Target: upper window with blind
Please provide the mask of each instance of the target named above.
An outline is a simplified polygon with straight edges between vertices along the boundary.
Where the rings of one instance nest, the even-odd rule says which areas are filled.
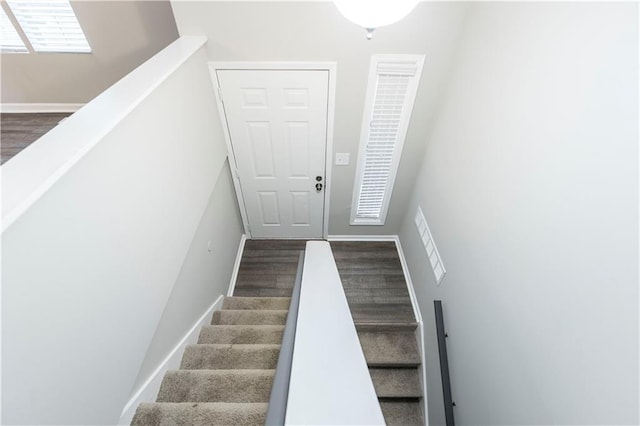
[[[20,0],[7,0],[9,16],[6,22],[10,23],[11,14],[26,37],[23,43],[30,51],[39,52],[64,53],[90,53],[91,49],[68,0],[36,0],[32,1]],[[2,51],[11,51],[6,49],[3,42]],[[5,26],[3,23],[3,36]]]
[[[13,24],[8,17],[4,9],[0,8],[0,24],[1,38],[0,40],[2,52],[21,52],[23,53],[28,52],[26,47],[20,36],[16,30]]]
[[[371,62],[365,104],[351,214],[351,225],[384,225],[389,205],[400,158],[418,87],[424,61],[424,55],[373,55]]]

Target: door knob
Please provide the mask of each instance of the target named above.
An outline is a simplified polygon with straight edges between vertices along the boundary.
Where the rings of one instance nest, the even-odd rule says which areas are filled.
[[[322,190],[323,186],[321,183],[317,183],[315,186],[317,191],[320,192]]]

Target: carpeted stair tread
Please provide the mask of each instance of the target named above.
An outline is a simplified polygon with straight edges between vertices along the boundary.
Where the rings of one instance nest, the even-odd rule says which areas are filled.
[[[416,367],[421,363],[415,336],[413,332],[358,332],[359,339],[368,365],[370,367]]]
[[[416,401],[381,401],[380,404],[383,414],[387,426],[416,426],[424,424],[422,411],[420,402]]]
[[[280,345],[276,344],[198,344],[186,346],[181,365],[180,369],[272,369],[276,367],[278,357],[280,349]]]
[[[389,398],[417,398],[422,397],[422,392],[419,375],[417,368],[370,368],[369,371],[378,397]]]
[[[285,325],[288,310],[223,310],[214,312],[212,322],[213,325]]]
[[[222,425],[232,426],[241,425],[264,425],[265,421],[268,403],[198,403],[186,402],[184,403],[143,403],[138,408],[132,422],[132,426],[199,426]]]
[[[167,372],[164,378],[157,398],[157,402],[224,402],[243,403],[268,402],[274,376],[274,369],[256,369],[254,370],[176,370]]]
[[[222,310],[288,310],[291,298],[287,297],[228,297],[224,299]]]
[[[209,325],[202,328],[200,332],[198,344],[280,344],[282,341],[284,326],[278,325]]]

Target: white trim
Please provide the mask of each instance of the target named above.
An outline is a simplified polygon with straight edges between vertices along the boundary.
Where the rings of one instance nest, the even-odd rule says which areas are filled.
[[[426,360],[424,338],[424,323],[420,321],[415,331],[416,338],[418,343],[419,351],[420,349],[421,364],[418,369],[419,377],[420,375],[423,394],[422,400],[421,402],[423,415],[424,425],[429,426],[428,403],[427,393],[426,370]]]
[[[419,323],[423,322],[417,298],[411,278],[409,271],[408,266],[402,247],[399,236],[395,235],[394,239],[401,264],[407,285],[413,309],[416,319]]]
[[[426,371],[426,362],[424,338],[424,322],[422,317],[414,287],[399,236],[395,235],[395,239],[396,247],[409,293],[414,313],[418,326],[416,329],[416,336],[420,352],[421,362],[419,373],[421,378],[423,394],[422,401],[423,417],[425,426],[428,426],[429,422],[428,415]]]
[[[385,224],[400,160],[421,78],[424,63],[425,55],[415,55],[405,54],[399,55],[377,54],[371,56],[361,129],[356,168],[355,178],[352,195],[350,225],[381,225]],[[387,64],[401,68],[412,68],[406,76],[410,78],[402,108],[398,130],[392,155],[388,178],[379,216],[374,218],[357,217],[360,200],[360,192],[364,178],[366,154],[369,143],[371,124],[373,120],[374,106],[376,102],[380,68]]]
[[[329,235],[327,238],[328,241],[373,241],[386,242],[397,241],[398,235]]]
[[[86,104],[80,103],[2,103],[0,106],[0,112],[5,113],[74,113]]]
[[[216,63],[209,62],[209,69],[215,97],[218,108],[218,114],[220,119],[228,155],[228,158],[235,192],[246,238],[252,238],[251,234],[245,205],[238,174],[237,167],[237,163],[233,149],[227,124],[223,101],[220,95],[221,91],[217,76],[216,70],[218,69]]]
[[[241,186],[237,174],[237,162],[233,150],[225,113],[223,102],[220,96],[219,83],[216,72],[218,70],[316,70],[327,71],[329,75],[328,88],[327,130],[326,137],[324,209],[322,238],[328,238],[330,203],[330,181],[332,173],[333,140],[335,107],[336,81],[337,64],[333,62],[281,62],[277,61],[253,62],[218,61],[209,61],[209,68],[216,99],[232,172],[234,186],[243,223],[245,233],[248,239],[252,238]]]
[[[250,61],[246,62],[240,61],[210,61],[209,64],[211,70],[312,70],[329,71],[333,68],[335,71],[336,63],[334,62],[307,62],[285,61]]]
[[[144,383],[132,396],[124,407],[119,421],[117,425],[129,425],[139,404],[143,402],[153,402],[155,400],[164,376],[167,370],[178,369],[182,355],[187,345],[196,343],[199,335],[199,330],[205,325],[210,323],[213,311],[221,308],[225,296],[221,294],[187,332],[184,336]]]
[[[236,257],[231,278],[230,281],[227,293],[228,298],[234,295],[233,294],[235,287],[239,270],[240,265],[243,254],[244,248],[247,238],[246,234],[243,234],[240,239]]]
[[[332,184],[332,174],[333,164],[332,162],[333,150],[334,121],[335,113],[336,84],[337,72],[337,63],[328,64],[329,77],[327,118],[326,141],[325,177],[324,196],[323,238],[327,238],[329,233],[330,201],[330,196]]]

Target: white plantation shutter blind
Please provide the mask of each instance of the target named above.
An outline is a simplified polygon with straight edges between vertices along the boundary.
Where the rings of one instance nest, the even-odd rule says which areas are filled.
[[[409,59],[384,59],[374,55],[367,97],[367,102],[362,133],[366,135],[360,148],[357,180],[354,190],[354,205],[352,209],[352,224],[384,224],[403,143],[416,93],[423,60],[421,56],[413,56]]]
[[[0,6],[0,26],[1,36],[0,43],[2,52],[27,52],[27,48],[17,32],[15,28],[3,9]]]
[[[89,53],[91,49],[68,0],[33,1],[9,0],[8,4],[31,44],[36,52],[56,52]]]

